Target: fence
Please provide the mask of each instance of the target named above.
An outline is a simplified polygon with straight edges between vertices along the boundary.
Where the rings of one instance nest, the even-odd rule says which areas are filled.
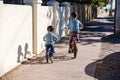
[[[73,12],[71,11],[76,11],[78,14],[78,18],[84,25],[88,23],[92,20],[94,20],[92,19],[97,17],[97,7],[85,4],[86,5],[82,4],[72,4],[70,7],[70,11]]]

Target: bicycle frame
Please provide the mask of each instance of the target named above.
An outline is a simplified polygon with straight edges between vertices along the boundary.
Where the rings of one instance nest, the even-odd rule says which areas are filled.
[[[76,58],[77,54],[77,50],[78,52],[76,43],[77,35],[78,34],[73,34],[71,39],[70,42],[70,47],[73,54],[74,52],[74,58]]]

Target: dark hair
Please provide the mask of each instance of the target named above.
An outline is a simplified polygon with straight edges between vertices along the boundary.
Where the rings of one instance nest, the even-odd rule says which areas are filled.
[[[47,30],[51,32],[54,31],[54,27],[53,26],[49,26],[48,25]]]
[[[75,16],[76,18],[78,14],[77,13],[77,12],[73,12],[72,11],[71,16],[75,18]]]

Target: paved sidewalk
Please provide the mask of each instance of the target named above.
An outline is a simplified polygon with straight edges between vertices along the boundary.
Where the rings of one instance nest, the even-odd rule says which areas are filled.
[[[73,55],[74,54],[70,54],[67,52],[68,48],[68,38],[66,37],[61,40],[61,42],[56,44],[55,47],[56,54],[55,57],[54,62],[52,65],[51,63],[47,64],[45,62],[45,58],[40,55],[36,56],[38,57],[33,57],[32,59],[27,62],[24,63],[13,71],[10,75],[6,80],[98,80],[94,78],[95,71],[96,65],[97,64],[91,64],[93,63],[97,60],[99,59],[99,54],[101,50],[101,37],[102,37],[109,34],[113,33],[113,30],[109,29],[108,31],[109,27],[113,27],[113,23],[112,25],[110,21],[112,19],[110,18],[107,19],[101,16],[100,18],[96,19],[95,18],[91,24],[90,22],[89,26],[86,26],[86,27],[82,32],[80,36],[81,41],[82,42],[78,43],[78,54],[76,59],[72,59]],[[43,51],[42,55],[45,54]]]

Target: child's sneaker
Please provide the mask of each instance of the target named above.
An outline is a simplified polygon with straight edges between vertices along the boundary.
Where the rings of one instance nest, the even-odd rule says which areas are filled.
[[[50,61],[46,60],[46,64],[47,63]]]
[[[80,39],[76,39],[77,42],[80,43]]]
[[[68,53],[72,53],[71,47],[70,49],[69,47]]]
[[[49,61],[47,57],[46,59],[46,63],[49,63]]]
[[[69,51],[68,49],[68,53],[71,53],[70,49]]]
[[[48,58],[50,59],[51,63],[53,63],[53,61],[52,57]]]

